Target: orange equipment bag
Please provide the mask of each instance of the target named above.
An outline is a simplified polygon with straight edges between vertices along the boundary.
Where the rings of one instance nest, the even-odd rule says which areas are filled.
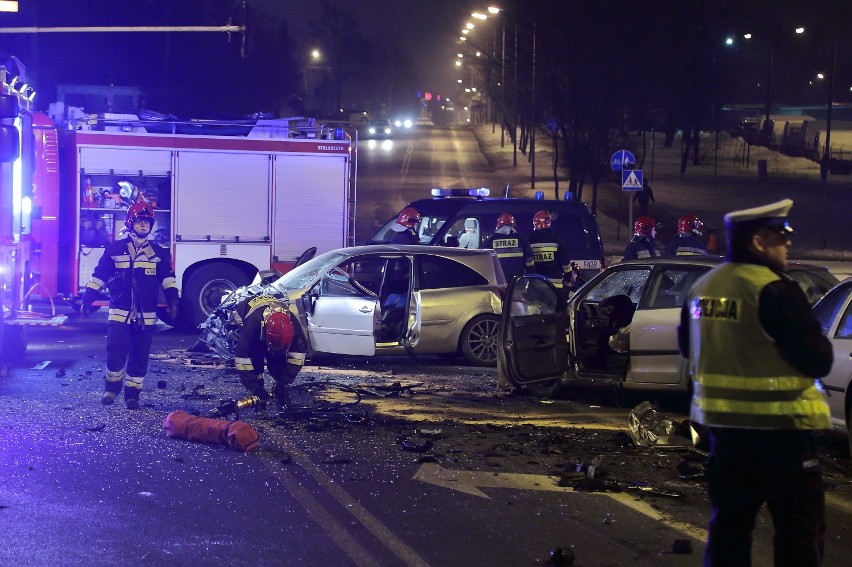
[[[251,451],[259,445],[260,437],[256,430],[250,425],[241,421],[232,421],[195,416],[183,411],[179,410],[171,412],[165,419],[163,425],[166,435],[170,437],[205,443],[225,445],[235,450],[245,452]]]

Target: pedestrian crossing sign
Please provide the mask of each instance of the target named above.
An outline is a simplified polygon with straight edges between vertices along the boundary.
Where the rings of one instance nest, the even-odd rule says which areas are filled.
[[[641,191],[643,188],[643,174],[642,170],[622,170],[622,191]]]

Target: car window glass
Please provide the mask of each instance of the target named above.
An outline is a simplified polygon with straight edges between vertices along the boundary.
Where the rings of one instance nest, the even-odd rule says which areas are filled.
[[[331,269],[322,280],[321,295],[352,296],[367,296],[366,290],[378,297],[387,261],[379,257],[355,257],[348,260]]]
[[[852,302],[847,306],[846,310],[841,319],[835,338],[842,339],[852,339]]]
[[[708,268],[698,268],[675,266],[671,266],[656,272],[650,285],[646,308],[669,308],[682,306],[692,285]]]
[[[555,291],[543,279],[533,278],[522,278],[514,286],[510,300],[510,315],[515,316],[550,314],[555,313],[558,307],[558,298]]]
[[[802,270],[790,270],[786,273],[798,283],[810,302],[813,304],[829,290],[834,284],[822,277],[818,274]]]
[[[447,220],[446,217],[429,216],[423,215],[421,221],[417,228],[420,243],[425,244],[431,244],[432,240]]]
[[[839,287],[832,292],[824,296],[815,306],[813,312],[822,327],[823,333],[827,335],[833,322],[840,310],[843,306],[852,286],[852,284]]]
[[[486,285],[488,282],[486,278],[472,269],[456,261],[436,256],[421,255],[419,261],[419,274],[420,286],[421,290]]]
[[[638,304],[642,294],[642,292],[650,274],[650,268],[615,270],[609,274],[585,293],[582,300],[590,302],[599,302],[605,298],[617,295],[628,295],[634,304]]]
[[[305,288],[311,285],[323,274],[345,257],[345,254],[338,252],[329,252],[315,257],[307,262],[291,270],[282,276],[271,285],[281,290],[295,290]]]

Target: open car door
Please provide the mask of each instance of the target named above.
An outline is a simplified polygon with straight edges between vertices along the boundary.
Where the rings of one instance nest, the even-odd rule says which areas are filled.
[[[309,307],[307,311],[308,335],[311,346],[314,351],[326,353],[371,356],[375,354],[375,343],[374,330],[377,326],[378,299],[374,293],[361,285],[341,269],[335,268],[323,277],[320,281],[308,294]]]
[[[565,300],[546,278],[536,275],[525,275],[512,280],[508,287],[502,315],[498,353],[500,367],[506,378],[516,386],[557,381],[567,372],[569,361],[569,353],[566,335],[568,319]]]

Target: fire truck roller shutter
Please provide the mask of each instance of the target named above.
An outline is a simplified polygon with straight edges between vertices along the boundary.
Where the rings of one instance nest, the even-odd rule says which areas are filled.
[[[276,156],[275,168],[276,174],[273,255],[281,261],[293,261],[302,253],[307,245],[316,246],[318,254],[345,246],[347,229],[346,212],[347,206],[348,168],[347,157],[338,155],[280,155]]]

